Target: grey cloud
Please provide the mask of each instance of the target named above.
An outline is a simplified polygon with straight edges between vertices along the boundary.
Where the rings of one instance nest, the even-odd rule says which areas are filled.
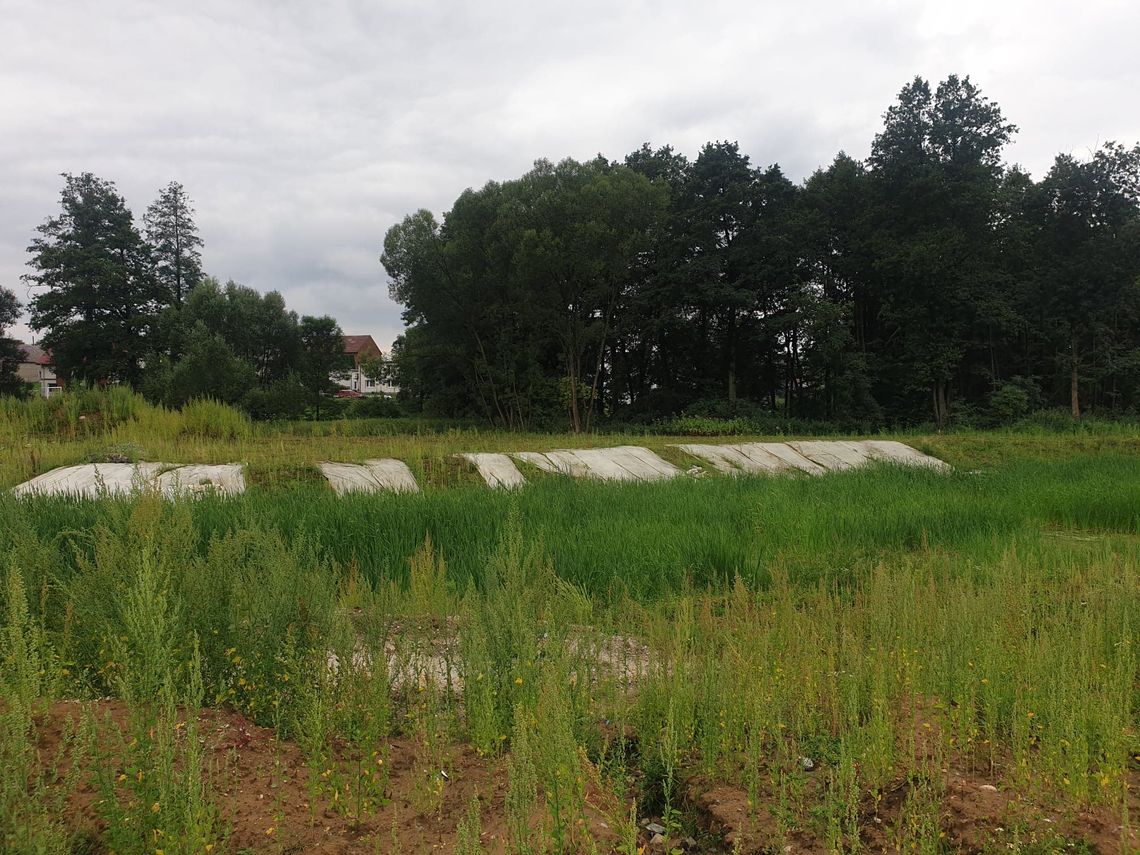
[[[29,2],[0,0],[7,39],[0,66],[0,283],[18,289],[34,227],[56,210],[60,172],[89,170],[116,181],[138,216],[167,180],[181,180],[196,201],[208,272],[265,290],[279,289],[298,312],[334,314],[349,333],[372,332],[386,346],[401,328],[378,258],[384,231],[406,213],[423,206],[442,214],[464,188],[521,174],[537,157],[620,157],[647,140],[693,154],[709,139],[737,139],[756,164],[778,163],[798,180],[842,150],[863,158],[885,110],[900,87],[917,73],[936,80],[951,72],[969,73],[1023,130],[1008,156],[1040,176],[1058,150],[1082,154],[1106,139],[1140,139],[1140,71],[1132,59],[1140,28],[1140,7],[1112,0],[1089,0],[1079,8],[1025,0],[854,4],[833,0],[806,0],[797,4],[664,0],[457,3],[432,0],[155,3],[132,0]]]

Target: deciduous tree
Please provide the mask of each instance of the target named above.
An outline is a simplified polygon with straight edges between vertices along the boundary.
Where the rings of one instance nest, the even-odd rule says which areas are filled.
[[[998,105],[983,96],[970,79],[951,75],[934,90],[919,77],[905,87],[885,115],[884,127],[874,140],[870,162],[874,198],[875,252],[882,290],[884,316],[890,322],[887,379],[901,389],[927,389],[937,425],[946,425],[950,413],[951,385],[961,372],[964,357],[979,325],[981,298],[993,289],[999,269],[994,215],[1003,172],[1001,152],[1017,128],[1006,122]]]
[[[1120,370],[1113,362],[1134,365],[1138,340],[1136,324],[1140,311],[1140,146],[1129,148],[1109,142],[1083,163],[1070,155],[1060,155],[1039,187],[1038,223],[1039,227],[1037,286],[1032,293],[1040,308],[1040,332],[1051,344],[1060,366],[1066,368],[1070,409],[1074,419],[1081,417],[1081,379],[1119,381]]]
[[[17,372],[23,356],[19,343],[6,335],[7,331],[19,318],[20,305],[14,293],[8,289],[0,288],[0,395],[5,395],[22,397],[25,391],[25,385],[20,379]]]
[[[300,319],[299,331],[302,348],[302,357],[299,373],[300,380],[307,391],[315,416],[319,418],[322,399],[328,397],[339,388],[334,379],[336,374],[348,369],[351,361],[344,350],[343,334],[335,319],[328,316],[315,317],[305,316]]]

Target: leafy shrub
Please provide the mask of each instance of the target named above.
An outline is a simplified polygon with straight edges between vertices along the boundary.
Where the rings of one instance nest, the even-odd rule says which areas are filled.
[[[319,413],[315,407],[310,407],[306,412],[306,418],[317,420],[342,419],[346,417],[355,399],[345,398],[331,397],[333,398],[322,398],[320,402]]]
[[[842,425],[838,423],[812,421],[800,419],[785,419],[770,413],[726,418],[715,416],[684,414],[657,422],[648,428],[654,434],[693,436],[786,435],[821,435],[834,433],[845,429],[856,430],[866,426]]]
[[[350,418],[394,418],[402,415],[401,408],[395,399],[380,395],[370,395],[352,400],[347,409],[346,415]]]
[[[657,427],[664,433],[688,436],[701,436],[705,437],[742,435],[756,432],[751,421],[742,418],[724,419],[707,416],[698,416],[682,415],[658,423]]]
[[[186,354],[170,371],[168,388],[162,398],[166,404],[181,406],[196,399],[209,398],[228,403],[236,403],[257,381],[257,375],[252,365],[237,356],[221,336],[210,332],[199,322],[190,335]]]
[[[275,381],[267,387],[258,387],[250,390],[242,399],[242,406],[254,420],[288,420],[299,419],[305,412],[307,400],[307,392],[299,380],[295,376],[291,375]]]
[[[248,415],[233,407],[207,398],[189,402],[182,410],[182,432],[187,435],[225,439],[235,439],[249,436],[252,431]]]
[[[991,394],[989,404],[992,415],[995,421],[1000,424],[1008,424],[1024,417],[1029,412],[1030,402],[1029,393],[1023,388],[1012,383],[1005,383]]]

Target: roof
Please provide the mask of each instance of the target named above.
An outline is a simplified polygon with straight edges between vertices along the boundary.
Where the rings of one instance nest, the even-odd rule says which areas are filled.
[[[25,344],[21,343],[20,347],[23,353],[23,362],[35,364],[43,366],[49,366],[53,363],[50,354],[38,346]]]
[[[344,352],[348,354],[357,354],[364,350],[371,349],[380,350],[371,335],[343,335]]]

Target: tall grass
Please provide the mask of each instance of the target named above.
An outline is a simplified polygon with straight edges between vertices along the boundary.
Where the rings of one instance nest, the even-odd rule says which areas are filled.
[[[774,572],[790,572],[801,585],[864,574],[881,556],[902,550],[952,551],[977,558],[973,574],[983,574],[1011,543],[1032,551],[1042,547],[1042,531],[1051,527],[1133,535],[1140,525],[1140,458],[1103,454],[1092,459],[1015,463],[991,472],[943,474],[886,466],[816,478],[725,478],[629,485],[542,479],[513,494],[472,486],[407,495],[352,495],[338,498],[319,483],[285,492],[252,490],[238,499],[202,498],[187,511],[200,553],[213,537],[236,536],[252,524],[278,533],[288,542],[307,542],[341,566],[353,565],[370,584],[407,578],[407,561],[428,535],[446,560],[450,577],[460,588],[479,579],[500,545],[508,519],[515,518],[530,543],[542,545],[558,575],[601,596],[622,593],[649,599],[680,589],[687,581],[701,587],[727,584],[738,574],[750,585],[766,585]],[[124,502],[95,503],[56,498],[35,498],[18,503],[1,499],[6,512],[0,523],[0,542],[5,536],[6,521],[22,520],[42,538],[66,537],[82,555],[91,552],[88,538],[67,533],[88,531]],[[1115,548],[1111,537],[1093,541],[1102,552]]]
[[[103,795],[106,845],[124,853],[153,851],[155,835],[225,850],[224,811],[186,712],[200,705],[226,706],[298,742],[306,759],[312,811],[333,810],[382,845],[376,817],[385,809],[389,744],[394,733],[414,743],[425,760],[415,804],[439,816],[451,785],[444,771],[454,742],[466,741],[491,762],[506,754],[504,808],[511,852],[591,851],[590,792],[602,788],[620,797],[611,826],[624,828],[630,806],[659,818],[673,840],[693,831],[689,791],[697,780],[745,792],[757,830],[741,847],[782,849],[808,836],[830,851],[859,852],[873,838],[906,852],[952,849],[949,791],[964,776],[1015,791],[1025,811],[1108,812],[1120,827],[1121,850],[1135,840],[1127,807],[1140,745],[1140,661],[1136,649],[1140,595],[1140,461],[1112,452],[1051,461],[1015,458],[986,472],[944,474],[885,466],[815,479],[721,478],[640,485],[578,483],[544,478],[513,494],[463,486],[413,495],[335,497],[317,485],[168,504],[148,495],[136,500],[0,499],[0,551],[10,562],[0,605],[3,620],[0,796],[6,822],[43,851],[66,851],[61,798],[83,782],[42,775],[33,715],[57,697],[117,697],[130,711],[122,743],[107,747],[94,720],[74,740]],[[474,805],[449,841],[478,852],[481,818]],[[995,845],[1017,847],[1017,829],[1002,827]]]

